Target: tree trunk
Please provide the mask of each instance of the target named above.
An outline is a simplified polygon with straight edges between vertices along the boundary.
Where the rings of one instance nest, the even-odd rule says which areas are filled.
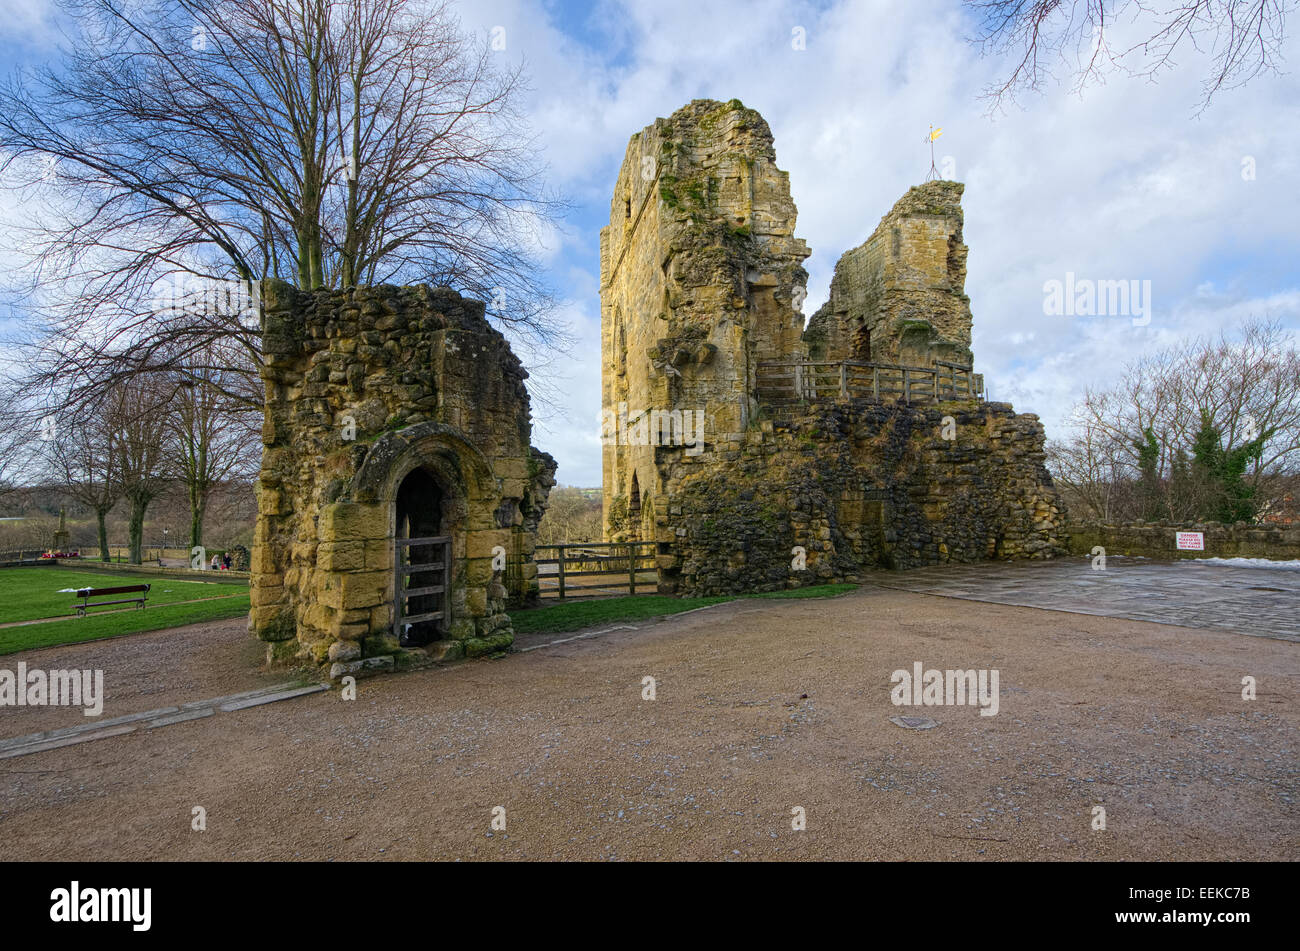
[[[149,500],[148,496],[130,496],[129,534],[129,563],[136,565],[142,564],[143,542],[143,525]]]
[[[205,493],[195,484],[191,484],[189,488],[191,512],[191,522],[190,543],[191,549],[203,546],[202,535],[206,504]]]
[[[100,551],[100,560],[103,562],[111,562],[111,557],[107,543],[106,518],[108,509],[102,508],[96,508],[98,539]]]

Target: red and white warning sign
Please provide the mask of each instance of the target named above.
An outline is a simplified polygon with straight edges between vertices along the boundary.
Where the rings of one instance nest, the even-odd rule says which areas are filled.
[[[1204,538],[1203,533],[1197,532],[1176,532],[1176,547],[1180,550],[1187,550],[1204,551]]]

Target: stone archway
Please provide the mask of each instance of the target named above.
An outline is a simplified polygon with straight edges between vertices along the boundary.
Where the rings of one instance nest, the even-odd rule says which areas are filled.
[[[493,556],[511,551],[513,531],[521,521],[520,496],[507,496],[487,459],[460,431],[446,424],[427,422],[383,435],[370,446],[344,498],[321,511],[321,542],[333,532],[337,543],[359,542],[375,555],[362,572],[336,572],[341,614],[368,607],[371,612],[369,636],[380,641],[387,651],[423,647],[437,659],[486,653],[506,647],[514,640],[506,610],[503,571],[493,567]],[[425,530],[447,538],[448,571],[442,599],[445,618],[416,643],[403,644],[393,626],[402,583],[399,548],[402,537],[420,537]],[[340,626],[335,643],[348,641],[351,631]],[[351,645],[331,649],[335,655],[352,654]],[[333,579],[322,579],[321,590],[333,591]],[[437,494],[436,510],[426,496],[432,492]],[[415,514],[418,527],[413,535],[409,519]],[[375,648],[361,643],[362,655]]]

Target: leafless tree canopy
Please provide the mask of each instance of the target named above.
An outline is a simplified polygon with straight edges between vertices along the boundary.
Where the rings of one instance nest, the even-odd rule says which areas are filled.
[[[1143,442],[1148,431],[1155,443],[1153,501],[1159,516],[1171,521],[1194,520],[1205,507],[1194,479],[1177,479],[1179,468],[1190,463],[1203,418],[1209,418],[1220,435],[1222,449],[1230,451],[1262,439],[1262,452],[1251,460],[1242,478],[1252,492],[1260,518],[1280,511],[1300,474],[1300,355],[1290,334],[1276,321],[1247,322],[1235,337],[1225,334],[1214,340],[1195,340],[1130,364],[1115,387],[1088,391],[1074,410],[1072,438],[1049,445],[1049,466],[1064,491],[1073,516],[1081,520],[1124,521],[1144,516],[1139,500]]]
[[[108,409],[114,401],[106,401],[100,406],[83,405],[74,413],[65,414],[61,432],[56,428],[37,444],[43,467],[43,475],[96,515],[101,560],[109,559],[106,523],[107,516],[119,499],[123,489],[119,464],[119,439]]]
[[[555,333],[550,296],[540,280],[532,249],[559,206],[545,194],[535,147],[515,106],[522,88],[519,72],[498,70],[487,44],[467,37],[443,4],[401,0],[61,0],[76,30],[59,65],[18,75],[0,88],[0,171],[42,210],[24,237],[33,261],[25,276],[42,329],[36,385],[64,384],[75,399],[145,367],[202,370],[215,341],[240,352],[232,364],[245,370],[245,383],[227,387],[226,396],[256,407],[262,398],[253,373],[259,357],[256,281],[274,276],[306,289],[382,283],[445,284],[487,302],[492,317],[544,340]]]
[[[1287,17],[1300,4],[1300,0],[963,0],[979,24],[978,41],[985,52],[1007,57],[1010,71],[1006,78],[985,91],[996,109],[1024,89],[1038,91],[1046,81],[1060,78],[1056,71],[1072,76],[1077,90],[1115,69],[1129,75],[1153,77],[1178,66],[1178,53],[1192,51],[1209,52],[1212,65],[1203,82],[1203,108],[1219,90],[1239,86],[1263,72],[1277,72]],[[1116,26],[1129,21],[1141,27],[1142,40],[1115,44]]]
[[[260,458],[260,417],[255,421],[227,401],[223,394],[220,371],[203,369],[183,375],[175,374],[176,387],[164,420],[164,469],[167,475],[185,487],[190,503],[189,546],[203,546],[204,526],[210,496],[218,486],[236,477],[252,478]]]

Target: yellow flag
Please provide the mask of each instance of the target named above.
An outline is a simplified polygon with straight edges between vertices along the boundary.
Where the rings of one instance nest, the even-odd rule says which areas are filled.
[[[942,128],[936,129],[932,129],[930,136],[930,141],[932,142],[942,135]]]

